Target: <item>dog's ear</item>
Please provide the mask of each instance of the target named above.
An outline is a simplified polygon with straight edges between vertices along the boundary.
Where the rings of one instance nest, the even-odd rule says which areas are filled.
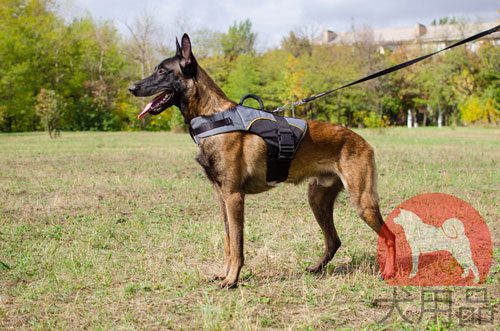
[[[191,77],[196,75],[197,66],[197,62],[192,52],[191,44],[189,36],[186,34],[184,34],[181,41],[182,45],[180,53],[181,59],[180,64],[182,71],[185,76]]]
[[[177,36],[176,38],[176,55],[181,56],[181,47],[179,43]]]

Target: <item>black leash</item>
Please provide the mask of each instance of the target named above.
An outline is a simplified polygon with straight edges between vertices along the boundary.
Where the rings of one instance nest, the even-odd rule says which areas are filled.
[[[460,41],[453,44],[443,49],[408,61],[386,69],[370,75],[345,85],[301,100],[290,104],[290,103],[285,104],[285,105],[274,110],[271,112],[279,112],[287,109],[285,108],[290,105],[292,109],[296,106],[302,105],[309,102],[319,98],[350,86],[354,85],[379,77],[393,72],[404,68],[428,58],[435,55],[439,53],[464,44],[483,37],[487,35],[491,34],[500,30],[500,25],[499,25],[491,29],[484,31]]]

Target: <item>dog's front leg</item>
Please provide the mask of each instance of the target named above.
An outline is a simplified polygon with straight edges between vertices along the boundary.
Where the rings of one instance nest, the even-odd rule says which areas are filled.
[[[239,274],[244,262],[243,246],[244,208],[244,194],[241,192],[230,192],[226,193],[222,189],[222,195],[226,208],[228,228],[229,228],[229,248],[230,252],[229,265],[229,271],[225,279],[221,282],[220,287],[223,288],[229,288],[234,287],[237,285]]]
[[[221,192],[218,186],[214,185],[215,190],[219,201],[220,211],[222,217],[224,229],[224,248],[225,258],[224,265],[221,272],[214,277],[214,280],[224,280],[227,276],[229,272],[231,260],[230,259],[231,252],[230,249],[229,223],[228,221],[226,205]]]

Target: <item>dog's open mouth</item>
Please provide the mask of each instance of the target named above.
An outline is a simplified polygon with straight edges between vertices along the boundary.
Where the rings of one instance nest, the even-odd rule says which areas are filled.
[[[138,115],[138,119],[142,118],[146,113],[149,113],[153,115],[156,115],[160,113],[172,105],[172,98],[174,93],[168,90],[165,90],[156,97],[149,103],[145,106],[141,113]]]

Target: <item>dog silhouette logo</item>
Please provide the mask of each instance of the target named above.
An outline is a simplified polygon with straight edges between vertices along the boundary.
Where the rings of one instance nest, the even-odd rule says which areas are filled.
[[[474,283],[479,283],[479,272],[472,259],[472,255],[469,240],[466,235],[464,225],[459,219],[453,218],[446,220],[440,228],[423,223],[421,219],[413,212],[401,209],[399,216],[393,219],[394,223],[403,227],[406,238],[412,253],[412,271],[409,278],[414,278],[418,271],[419,256],[423,253],[429,253],[444,250],[450,252],[451,254],[464,270],[462,277],[466,278],[471,270],[474,275]]]
[[[407,200],[395,209],[386,220],[386,225],[396,234],[396,277],[387,280],[389,285],[414,285],[421,286],[444,285],[479,285],[484,281],[490,269],[492,258],[492,246],[490,232],[485,222],[476,210],[469,203],[450,195],[438,193],[430,193],[417,196]],[[385,249],[380,237],[377,252],[380,267],[385,261]]]

